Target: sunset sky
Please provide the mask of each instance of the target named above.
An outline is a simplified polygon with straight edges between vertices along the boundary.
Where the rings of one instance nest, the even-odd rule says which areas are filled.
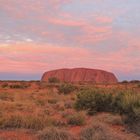
[[[54,69],[62,68],[83,67],[106,70],[115,73],[119,80],[131,80],[136,79],[140,80],[140,0],[0,0],[0,79],[30,80],[40,79],[42,74],[46,71]]]

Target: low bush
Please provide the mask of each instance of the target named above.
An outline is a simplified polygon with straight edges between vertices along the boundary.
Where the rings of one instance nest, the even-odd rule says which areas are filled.
[[[11,94],[5,93],[0,93],[0,100],[9,101],[13,101],[14,99],[14,98]]]
[[[63,84],[61,85],[60,85],[58,89],[60,93],[68,94],[74,91],[76,88],[74,85],[70,84]]]
[[[137,134],[140,135],[140,130],[139,132],[140,128],[140,94],[128,92],[129,93],[123,93],[125,94],[121,95],[120,101],[117,106],[118,106],[119,111],[126,116],[124,120],[127,125],[128,123],[128,125],[130,129],[131,130]]]
[[[130,83],[140,83],[140,81],[138,80],[131,80]]]
[[[11,88],[16,89],[20,88],[18,89],[23,89],[29,87],[27,85],[23,84],[13,84],[9,86]]]
[[[67,103],[66,101],[64,105],[66,109],[68,109],[73,108],[74,104],[74,102],[72,101],[67,101]]]
[[[122,119],[121,115],[117,114],[109,113],[103,113],[101,119],[99,116],[98,120],[101,122],[102,122],[113,125],[124,125],[123,119]]]
[[[87,89],[89,90],[81,90],[79,94],[77,96],[77,100],[75,105],[76,109],[82,109],[89,110],[87,111],[91,114],[97,113],[95,112],[106,111],[111,111],[112,109],[112,94],[110,94],[104,93],[104,91],[97,89],[91,90]]]
[[[109,93],[102,92],[102,90],[98,90],[96,89],[94,90],[84,90],[80,92],[77,96],[77,100],[75,106],[78,109],[84,109],[92,112],[102,112],[100,111],[113,112],[123,114],[125,114],[129,116],[132,119],[133,116],[135,119],[140,117],[139,110],[140,112],[140,94],[136,93],[133,93],[133,91],[121,91],[123,92],[113,94]]]
[[[96,123],[91,126],[82,130],[80,134],[80,140],[117,140],[121,138],[113,136],[112,131],[111,131],[104,126],[104,125],[100,123]]]
[[[40,106],[44,106],[46,102],[45,100],[38,99],[37,101],[36,99],[36,104]]]
[[[48,103],[53,104],[55,104],[59,101],[56,99],[50,99],[49,98]]]
[[[8,87],[8,83],[4,83],[0,86],[3,88],[4,88]]]
[[[131,123],[139,122],[140,120],[140,94],[136,93],[135,93],[132,91],[126,91],[124,92],[119,94],[114,97],[112,106],[113,106],[115,112],[119,113],[123,115],[127,115],[126,116],[125,122],[129,123],[133,124]]]
[[[59,79],[55,77],[52,77],[48,79],[48,82],[51,83],[59,83],[61,81]]]
[[[137,87],[140,88],[140,84],[138,84]]]
[[[120,83],[126,84],[124,83],[129,83],[129,81],[125,80]]]
[[[102,90],[98,90],[96,89],[94,90],[82,90],[77,96],[77,100],[75,105],[76,109],[81,110],[81,109],[88,110],[89,115],[90,114],[93,114],[97,112],[109,112],[118,113],[126,116],[125,122],[131,126],[133,124],[137,124],[137,127],[139,124],[139,129],[140,129],[140,125],[139,123],[140,121],[140,95],[139,93],[135,93],[132,91],[130,91],[126,90],[119,93],[114,93],[114,94],[102,92]]]
[[[84,115],[80,113],[75,113],[77,114],[74,114],[67,116],[67,122],[68,124],[78,126],[86,124],[85,123],[85,116]]]
[[[44,131],[39,132],[38,138],[40,139],[38,140],[76,140],[74,138],[69,132],[62,130],[54,128],[47,128],[43,130]]]

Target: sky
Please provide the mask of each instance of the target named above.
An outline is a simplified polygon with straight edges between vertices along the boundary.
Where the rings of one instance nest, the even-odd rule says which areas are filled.
[[[119,81],[126,80],[133,80],[135,79],[140,80],[140,11],[140,0],[0,0],[0,80],[39,80],[44,72],[55,69],[64,68],[84,67],[88,68],[101,69],[112,72],[116,75]]]

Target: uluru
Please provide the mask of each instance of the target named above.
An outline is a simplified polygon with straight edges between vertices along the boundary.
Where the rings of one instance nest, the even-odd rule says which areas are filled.
[[[54,78],[54,77],[58,79],[61,82],[65,82],[76,83],[80,82],[89,83],[89,82],[94,83],[117,83],[118,81],[116,77],[113,73],[102,70],[95,69],[83,68],[74,68],[70,69],[66,68],[64,69],[60,69],[49,71],[44,73],[41,79],[41,81],[47,81],[45,82],[49,81],[50,78]]]

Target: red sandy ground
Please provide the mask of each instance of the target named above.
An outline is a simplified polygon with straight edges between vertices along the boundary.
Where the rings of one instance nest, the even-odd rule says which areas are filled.
[[[19,130],[0,130],[0,140],[37,140],[36,136],[35,136],[32,134],[26,131],[22,130],[21,131]]]
[[[36,134],[32,132],[29,130],[18,130],[12,129],[14,130],[0,130],[0,140],[37,140]],[[128,136],[129,138],[129,140],[140,140],[140,138],[137,138],[137,136],[135,134],[127,132],[125,127],[121,125],[116,125],[104,124],[110,129],[113,134],[119,135],[125,139],[123,140],[127,140]],[[76,136],[78,135],[83,128],[88,127],[89,127],[89,124],[93,123],[97,121],[97,119],[101,119],[100,120],[104,119],[104,117],[105,113],[100,113],[96,115],[92,117],[93,116],[87,116],[86,120],[86,124],[88,125],[83,126],[68,126],[68,128],[67,128],[69,131],[70,132]],[[119,84],[121,85],[114,84],[116,85],[95,85],[98,87],[108,88],[113,87],[126,88],[126,87],[129,88],[132,86],[130,85],[126,85],[126,86]],[[28,92],[35,92],[33,91],[37,90],[44,93],[48,91],[48,89],[42,89],[40,90],[37,85],[33,84],[32,83],[31,89],[27,89]],[[6,91],[10,93],[14,92],[15,90],[19,92],[24,93],[26,90],[18,89],[0,89],[0,92],[4,92]],[[61,115],[55,109],[55,113],[53,114],[53,118],[57,120],[61,120],[64,121]],[[136,90],[140,90],[140,89],[138,89]]]

